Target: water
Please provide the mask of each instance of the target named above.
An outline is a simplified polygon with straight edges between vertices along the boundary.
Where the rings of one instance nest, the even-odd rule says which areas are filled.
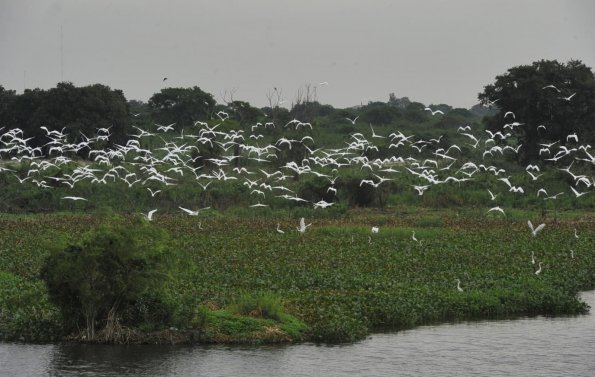
[[[339,346],[324,346],[309,344],[263,347],[100,346],[93,345],[35,345],[0,343],[0,375],[5,376],[360,376],[406,376],[421,375],[444,376],[473,376],[478,375],[501,376],[592,376],[595,369],[595,312],[584,316],[551,318],[541,317],[499,321],[484,321],[421,327],[403,332],[374,335],[359,343]],[[581,294],[583,298],[595,310],[595,290]]]

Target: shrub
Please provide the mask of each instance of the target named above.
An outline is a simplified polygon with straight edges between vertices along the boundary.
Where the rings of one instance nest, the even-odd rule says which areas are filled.
[[[283,305],[280,299],[275,295],[268,293],[262,293],[257,295],[243,295],[236,303],[231,306],[230,310],[235,313],[246,316],[251,316],[272,319],[280,322],[284,313]]]
[[[163,276],[160,272],[162,267],[166,236],[162,230],[143,222],[125,225],[118,221],[110,221],[99,229],[84,236],[82,242],[68,246],[62,250],[54,250],[48,257],[42,272],[42,278],[46,281],[51,299],[60,309],[64,318],[69,320],[65,324],[66,328],[73,329],[82,325],[86,330],[86,339],[95,341],[95,332],[99,323],[105,323],[105,341],[111,341],[115,335],[113,330],[117,328],[119,315],[140,298],[151,288],[157,289],[163,281]]]

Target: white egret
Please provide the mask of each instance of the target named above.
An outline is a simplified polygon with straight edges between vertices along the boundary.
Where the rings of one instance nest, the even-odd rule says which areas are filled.
[[[434,114],[439,114],[444,115],[444,112],[440,110],[433,110],[429,107],[424,108],[425,111],[430,111],[432,116],[436,115]]]
[[[304,234],[307,228],[308,227],[312,225],[311,223],[307,225],[305,223],[305,219],[303,216],[300,220],[299,227],[297,227],[297,229],[300,233]]]
[[[283,234],[285,233],[284,231],[280,229],[280,223],[277,223],[277,226],[276,230],[279,234]]]
[[[460,279],[456,279],[457,283],[457,289],[459,292],[463,292],[463,290],[460,285]]]
[[[488,213],[494,211],[502,213],[500,214],[506,215],[503,209],[498,206],[492,208],[487,211]]]
[[[375,226],[374,225],[371,229],[371,232],[374,233],[378,233],[379,231],[379,227]]]
[[[530,220],[529,219],[527,223],[531,231],[533,236],[535,237],[539,231],[541,231],[545,226],[544,222],[535,228]]]
[[[539,264],[539,268],[535,271],[535,275],[539,275],[542,271],[542,263],[544,263],[540,261]]]
[[[83,201],[88,201],[88,199],[82,197],[70,196],[66,196],[61,198],[64,199],[76,201],[82,200]]]
[[[141,213],[145,218],[147,221],[151,221],[153,220],[153,216],[157,209],[156,209],[149,211],[147,214]]]

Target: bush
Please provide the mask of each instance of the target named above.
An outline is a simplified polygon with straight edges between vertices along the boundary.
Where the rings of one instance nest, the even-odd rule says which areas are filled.
[[[280,299],[272,294],[268,293],[262,293],[258,295],[244,295],[229,309],[233,312],[241,315],[265,318],[280,321],[284,313],[283,305]]]
[[[48,341],[55,340],[61,333],[60,314],[56,307],[49,302],[44,284],[38,281],[31,282],[8,272],[0,272],[0,339],[7,340],[38,341]]]
[[[71,329],[82,327],[86,328],[86,340],[95,340],[95,331],[100,323],[104,323],[105,341],[111,341],[115,335],[114,330],[119,324],[119,316],[144,295],[151,287],[156,291],[163,281],[163,276],[160,272],[163,265],[166,235],[163,231],[143,221],[125,225],[118,220],[109,222],[98,230],[85,235],[79,244],[70,245],[64,249],[51,252],[46,261],[41,275],[48,285],[50,298],[60,309],[64,318],[69,320],[65,324],[66,328]]]

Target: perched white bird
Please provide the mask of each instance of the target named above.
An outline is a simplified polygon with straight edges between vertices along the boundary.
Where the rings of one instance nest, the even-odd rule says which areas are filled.
[[[277,223],[277,226],[276,231],[281,234],[282,234],[286,233],[284,231],[280,229],[280,223]]]
[[[535,228],[530,220],[529,219],[527,223],[531,231],[533,236],[535,237],[539,231],[541,231],[545,226],[544,222]]]
[[[460,279],[456,279],[457,283],[457,289],[459,292],[463,292],[463,290],[460,285]]]
[[[375,226],[374,225],[371,229],[371,232],[374,233],[378,233],[379,231],[379,227]]]
[[[539,267],[538,268],[535,272],[535,275],[539,275],[542,271],[542,263],[544,263],[540,261],[539,263]]]

